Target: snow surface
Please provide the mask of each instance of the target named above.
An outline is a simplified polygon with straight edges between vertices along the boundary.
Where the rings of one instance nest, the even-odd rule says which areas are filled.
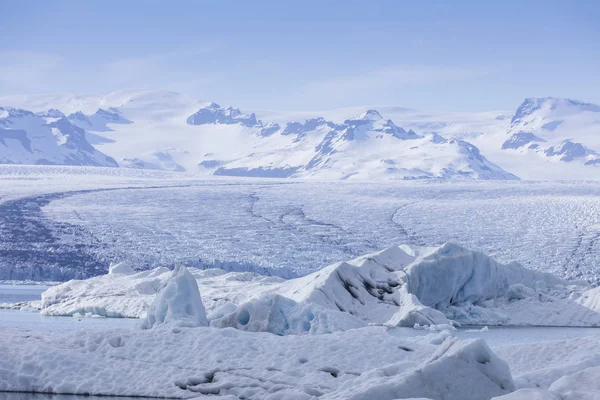
[[[190,398],[203,395],[255,399],[273,398],[376,399],[424,398],[433,399],[597,399],[600,358],[599,335],[570,340],[494,346],[490,349],[482,339],[460,340],[448,334],[438,341],[438,332],[420,336],[396,336],[383,327],[368,327],[324,335],[284,336],[205,327],[193,328],[172,328],[164,327],[148,330],[114,330],[53,333],[3,328],[0,337],[0,390],[85,394],[124,395]]]
[[[600,388],[598,384],[600,376],[600,355],[597,350],[599,336],[562,341],[533,343],[527,346],[519,345],[509,345],[494,347],[494,351],[502,358],[508,362],[515,377],[515,385],[521,389],[500,399],[521,400],[537,399],[550,400],[557,399],[561,400],[590,399],[595,400],[600,398]]]
[[[371,327],[336,334],[295,337],[243,332],[231,329],[200,328],[153,329],[144,331],[124,330],[37,335],[24,331],[5,329],[0,338],[0,348],[4,357],[0,361],[0,390],[147,396],[186,398],[202,395],[231,395],[250,399],[285,398],[363,399],[367,398],[392,399],[402,397],[485,399],[510,392],[514,384],[507,364],[494,355],[482,340],[460,341],[449,339],[439,346],[429,344],[424,338],[410,340],[392,337],[383,328]],[[440,372],[451,370],[453,375],[440,379]],[[11,346],[17,340],[22,346]]]

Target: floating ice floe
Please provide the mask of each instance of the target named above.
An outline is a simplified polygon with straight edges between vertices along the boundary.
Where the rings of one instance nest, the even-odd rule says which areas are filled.
[[[57,316],[69,316],[75,313],[85,314],[89,312],[109,317],[144,318],[158,291],[172,276],[172,272],[166,268],[162,267],[130,274],[108,274],[84,280],[73,280],[50,288],[42,294],[40,311],[42,315]],[[207,314],[213,318],[219,317],[219,312],[232,312],[238,305],[269,292],[283,281],[281,278],[264,276],[253,273],[228,273],[220,269],[201,270],[193,268],[188,268],[189,273],[195,278],[201,293]]]
[[[201,271],[190,268],[201,292],[211,325],[253,331],[266,331],[279,334],[329,333],[374,324],[393,326],[521,325],[536,326],[600,326],[600,292],[581,281],[566,281],[549,274],[527,269],[516,263],[500,264],[482,252],[470,250],[453,243],[447,243],[439,247],[396,246],[349,261],[333,264],[304,277],[286,280],[249,273],[228,273],[217,269]],[[171,276],[170,270],[160,269],[130,274],[111,274],[82,281],[73,281],[48,289],[42,296],[41,313],[47,315],[67,315],[91,313],[111,317],[144,317],[157,292]]]
[[[172,276],[168,268],[157,268],[157,269],[139,272],[132,275],[126,274],[109,274],[84,280],[72,280],[60,285],[54,286],[42,293],[41,300],[41,315],[70,316],[76,314],[84,315],[88,313],[110,317],[125,317],[140,318],[145,316],[147,310],[161,287]]]

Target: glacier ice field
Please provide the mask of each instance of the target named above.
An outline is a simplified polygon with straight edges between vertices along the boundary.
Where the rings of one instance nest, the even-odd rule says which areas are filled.
[[[39,187],[39,180],[22,178],[17,186],[5,190],[6,197],[0,196],[0,233],[5,240],[0,246],[0,279],[62,280],[104,274],[110,262],[128,261],[137,269],[183,264],[204,268],[219,267],[227,270],[252,271],[288,278],[307,274],[339,260],[345,260],[401,243],[435,246],[451,240],[469,248],[482,250],[502,262],[517,261],[527,267],[553,273],[562,277],[598,283],[600,263],[600,183],[586,182],[403,182],[385,183],[313,182],[274,180],[208,180],[152,178],[140,180],[122,178],[83,185],[60,178],[56,184]]]

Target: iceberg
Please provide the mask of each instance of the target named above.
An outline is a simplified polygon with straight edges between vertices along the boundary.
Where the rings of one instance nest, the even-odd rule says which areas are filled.
[[[163,286],[156,295],[154,301],[149,308],[146,317],[141,325],[141,329],[149,329],[164,324],[179,327],[190,327],[207,326],[208,324],[204,307],[196,280],[190,273],[185,266],[177,266],[174,270],[170,279],[166,281]]]
[[[527,269],[517,263],[502,264],[481,252],[450,243],[438,247],[396,246],[351,260],[332,264],[312,274],[289,280],[242,272],[226,272],[220,269],[202,270],[191,268],[188,272],[199,286],[211,325],[251,331],[265,331],[278,334],[303,334],[328,333],[373,324],[392,326],[468,325],[491,326],[503,325],[576,326],[600,326],[600,292],[581,281],[567,281],[549,274]],[[166,268],[134,273],[117,273],[120,268],[109,274],[82,281],[72,281],[48,289],[42,296],[41,313],[45,315],[68,315],[89,313],[106,316],[144,318],[158,291],[172,275]]]

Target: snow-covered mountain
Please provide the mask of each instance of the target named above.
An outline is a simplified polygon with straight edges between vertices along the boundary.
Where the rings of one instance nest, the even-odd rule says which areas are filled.
[[[116,109],[112,108],[106,110],[99,108],[95,113],[89,116],[80,111],[71,114],[67,117],[71,122],[83,129],[91,131],[96,131],[100,132],[113,130],[106,124],[128,124],[133,122],[123,117]]]
[[[101,96],[37,95],[0,97],[4,110],[20,108],[36,114],[39,126],[64,120],[73,129],[83,130],[86,143],[116,159],[120,167],[177,171],[186,173],[262,177],[294,177],[324,179],[419,179],[423,178],[466,179],[600,179],[600,115],[600,106],[568,100],[552,99],[527,99],[516,112],[496,111],[481,113],[453,113],[431,112],[386,106],[355,107],[321,112],[283,112],[263,111],[245,113],[236,108],[196,100],[178,93],[128,90]],[[43,158],[30,159],[4,156],[2,162],[34,163]],[[79,160],[87,165],[106,165],[93,157],[93,161]],[[55,156],[51,162],[61,163]]]
[[[420,134],[410,129],[403,129],[373,109],[364,110],[338,123],[318,116],[299,122],[289,121],[264,123],[253,114],[246,114],[238,109],[194,100],[186,96],[168,92],[122,91],[103,96],[86,97],[37,95],[0,98],[0,103],[27,108],[53,118],[61,118],[85,132],[86,140],[100,150],[116,158],[121,167],[167,170],[201,174],[265,177],[296,177],[326,179],[417,179],[422,178],[465,179],[517,179],[517,177],[488,161],[475,146],[461,139],[447,139],[435,133]]]
[[[27,110],[11,108],[0,108],[0,163],[19,164],[46,164],[98,166],[117,167],[117,162],[112,158],[97,150],[87,141],[85,131],[74,124],[60,111],[52,109],[44,113],[36,114]]]
[[[501,147],[505,150],[534,155],[556,161],[578,163],[591,166],[600,164],[600,106],[573,100],[552,98],[528,98],[523,102],[514,115],[507,132],[508,137]]]
[[[600,165],[595,161],[600,148],[600,106],[567,99],[543,98],[534,98],[524,100],[523,106],[514,108],[516,111],[497,111],[470,113],[460,112],[433,112],[386,106],[345,108],[321,113],[325,118],[338,123],[369,108],[375,108],[398,124],[406,129],[411,129],[421,135],[438,134],[448,139],[465,140],[475,145],[488,160],[505,170],[527,180],[562,180],[579,179],[596,180],[600,179]],[[318,113],[278,112],[256,112],[264,119],[277,122],[292,118],[309,117]],[[527,141],[528,133],[546,142]],[[515,142],[522,141],[529,144],[515,148]],[[529,145],[539,144],[539,148],[534,147],[529,150]]]
[[[242,142],[247,144],[236,152],[217,149],[205,153],[198,165],[210,173],[218,175],[262,177],[296,177],[326,179],[420,179],[425,178],[518,179],[515,175],[508,173],[487,160],[474,145],[461,140],[447,140],[437,134],[420,135],[412,130],[406,130],[396,125],[392,120],[383,118],[379,112],[373,109],[367,110],[357,117],[349,118],[340,123],[333,122],[322,117],[309,118],[302,122],[293,121],[264,123],[256,118],[255,114],[247,115],[237,109],[220,107],[212,102],[187,118],[186,123],[220,133],[224,139],[236,144]]]
[[[218,166],[214,173],[218,175],[232,175],[282,177],[313,177],[327,179],[347,179],[353,177],[365,179],[378,178],[407,179],[432,178],[519,179],[491,163],[470,143],[456,139],[448,140],[436,134],[422,136],[411,130],[407,131],[388,119],[384,119],[376,110],[369,110],[359,116],[337,124],[322,118],[309,119],[303,123],[291,122],[281,126],[273,124],[261,127],[259,135],[266,138],[254,147],[252,153]]]

